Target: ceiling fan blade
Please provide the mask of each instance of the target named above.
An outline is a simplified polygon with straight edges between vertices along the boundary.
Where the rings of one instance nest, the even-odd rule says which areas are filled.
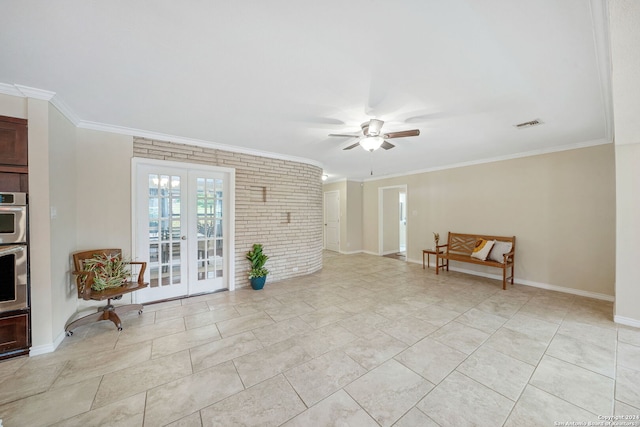
[[[382,135],[386,139],[398,138],[403,137],[417,136],[421,134],[419,129],[414,129],[412,130],[400,131],[396,132],[392,132]]]
[[[381,148],[388,150],[395,147],[395,145],[390,143],[389,142],[385,140],[381,145]]]
[[[354,144],[343,149],[344,150],[349,150],[354,148],[360,145],[360,144],[359,140],[358,142]]]
[[[358,137],[361,135],[357,134],[330,134],[327,136],[334,137],[350,137],[348,138]]]
[[[376,136],[380,134],[380,131],[384,122],[384,121],[376,119],[371,119],[369,122],[367,135],[368,134],[369,135]]]

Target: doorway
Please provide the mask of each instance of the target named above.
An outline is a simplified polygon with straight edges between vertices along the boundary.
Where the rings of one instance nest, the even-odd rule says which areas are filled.
[[[213,292],[224,289],[232,289],[234,281],[233,243],[234,239],[234,173],[232,169],[144,159],[133,159],[134,176],[133,193],[133,235],[135,259],[148,261],[144,280],[150,283],[148,287],[135,293],[136,302],[142,303]]]
[[[406,260],[407,248],[408,244],[407,239],[407,185],[398,185],[400,186],[379,187],[378,198],[379,202],[378,211],[378,215],[379,221],[378,225],[379,247],[378,251],[380,255]]]
[[[328,250],[339,252],[340,250],[340,202],[339,191],[329,191],[324,193],[324,248]]]

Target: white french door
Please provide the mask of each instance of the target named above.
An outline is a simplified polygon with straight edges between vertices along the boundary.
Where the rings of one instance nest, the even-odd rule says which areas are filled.
[[[233,236],[233,171],[228,169],[203,167],[172,162],[157,162],[144,159],[134,159],[134,245],[135,259],[147,261],[145,279],[150,286],[135,293],[136,301],[142,303],[217,291],[232,286],[233,270],[232,248]]]

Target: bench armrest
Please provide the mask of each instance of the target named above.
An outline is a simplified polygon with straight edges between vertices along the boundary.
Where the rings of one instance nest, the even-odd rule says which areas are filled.
[[[510,258],[512,261],[515,253],[512,249],[512,251],[507,253],[503,254],[504,259],[504,263],[506,263]]]

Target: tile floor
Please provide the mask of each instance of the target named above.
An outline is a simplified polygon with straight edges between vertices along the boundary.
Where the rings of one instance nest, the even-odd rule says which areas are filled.
[[[67,426],[280,426],[554,426],[556,421],[599,422],[598,416],[640,415],[640,330],[613,324],[611,303],[518,285],[502,291],[500,282],[452,272],[436,276],[433,269],[380,256],[325,254],[325,269],[313,275],[266,285],[262,292],[245,289],[147,306],[141,317],[134,312],[124,320],[124,330],[118,333],[108,321],[78,328],[54,353],[0,362],[0,417],[3,427],[52,425]]]

